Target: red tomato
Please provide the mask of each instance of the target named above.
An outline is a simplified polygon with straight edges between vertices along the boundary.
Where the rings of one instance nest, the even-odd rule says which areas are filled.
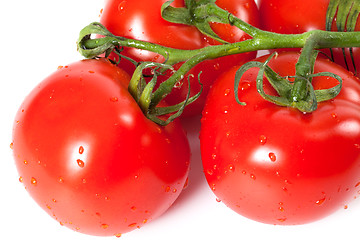
[[[182,190],[188,174],[190,154],[188,142],[180,123],[176,121],[162,128],[144,117],[140,109],[127,90],[129,75],[119,68],[103,60],[83,60],[61,68],[38,85],[25,100],[16,116],[13,132],[13,150],[20,178],[26,189],[39,205],[50,215],[63,225],[80,232],[93,235],[117,235],[134,230],[160,215],[171,206]]]
[[[289,34],[297,34],[316,29],[325,30],[326,16],[327,8],[329,4],[330,0],[315,0],[311,1],[297,0],[287,1],[289,0],[259,0],[259,6],[261,25],[264,30],[280,33]],[[342,49],[333,49],[334,57],[334,61],[346,68],[346,64],[343,55]],[[360,68],[360,48],[353,48],[356,68],[359,72]],[[350,71],[355,72],[350,55],[349,49],[346,49],[346,61]],[[354,31],[360,31],[360,23],[358,20]],[[334,21],[332,31],[338,31]],[[331,55],[330,51],[324,50],[325,53],[329,56]]]
[[[164,20],[161,16],[161,6],[168,0],[140,0],[136,1],[122,0],[110,0],[105,7],[100,22],[114,34],[119,36],[151,42],[169,47],[181,49],[198,49],[207,46],[219,43],[201,34],[195,27],[171,23]],[[255,51],[203,62],[192,69],[188,74],[192,74],[196,77],[191,77],[191,94],[192,96],[199,92],[200,88],[197,77],[200,71],[202,71],[201,80],[203,87],[203,94],[198,100],[185,110],[185,115],[193,115],[200,114],[202,109],[209,89],[213,82],[220,74],[233,66],[248,60],[253,59],[256,55]],[[215,3],[234,14],[243,20],[255,26],[258,26],[258,10],[254,0],[237,0],[233,1],[219,0]],[[250,37],[246,34],[233,26],[216,23],[210,24],[216,33],[226,41],[233,42],[245,40]],[[147,51],[129,48],[125,48],[122,54],[132,58],[137,61],[148,61],[163,62],[164,58],[160,55]],[[175,88],[173,92],[166,98],[166,102],[172,105],[181,102],[186,98],[188,91],[188,84],[185,80],[181,88]],[[135,66],[126,61],[122,61],[119,65],[132,75]],[[184,7],[184,0],[175,0],[172,6],[179,7]],[[158,80],[163,81],[167,79],[171,73],[164,77]],[[176,69],[182,64],[177,64]]]
[[[217,80],[209,94],[203,113],[200,141],[204,171],[209,185],[217,197],[230,208],[240,214],[254,220],[271,224],[303,224],[320,219],[343,207],[356,196],[360,188],[360,86],[354,76],[343,68],[328,60],[318,59],[315,65],[315,72],[332,71],[343,78],[343,89],[337,97],[330,101],[319,103],[317,110],[309,114],[304,114],[292,108],[278,106],[265,100],[257,93],[256,84],[257,68],[249,69],[241,79],[239,87],[239,97],[247,106],[239,105],[234,99],[234,79],[237,68],[227,72]],[[294,52],[284,53],[271,60],[269,66],[283,76],[294,75],[295,67],[299,54]],[[335,86],[336,80],[325,77],[317,77],[313,79],[315,89],[322,89]],[[265,91],[271,91],[269,83],[265,82]],[[257,59],[263,62],[267,56]]]

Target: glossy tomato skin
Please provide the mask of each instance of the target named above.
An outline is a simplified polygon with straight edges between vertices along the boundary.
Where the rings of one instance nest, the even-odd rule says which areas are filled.
[[[103,11],[100,22],[112,32],[113,34],[126,37],[150,42],[173,48],[190,50],[197,49],[211,45],[215,45],[219,43],[201,34],[195,27],[171,23],[164,20],[161,16],[160,12],[162,4],[167,0],[157,0],[153,1],[143,0],[136,1],[122,0],[109,0]],[[198,82],[197,76],[201,72],[201,81],[203,85],[203,94],[199,99],[185,110],[184,116],[200,114],[203,108],[207,93],[210,87],[219,74],[235,65],[240,64],[255,57],[256,52],[250,52],[203,62],[194,67],[184,78],[186,80],[188,75],[192,74],[195,77],[190,77],[191,85],[191,94],[194,95],[199,92],[201,88]],[[238,0],[234,1],[218,0],[215,4],[226,9],[247,22],[255,26],[259,25],[258,7],[253,0]],[[215,32],[225,40],[231,42],[240,41],[250,38],[247,34],[232,26],[227,26],[223,24],[213,23],[211,25]],[[130,48],[125,48],[122,54],[132,58],[137,61],[147,61],[164,62],[164,58],[161,55],[142,50]],[[173,92],[166,98],[166,102],[171,105],[181,102],[186,98],[188,91],[188,86],[187,81],[183,81],[181,88],[175,88]],[[123,68],[130,74],[134,71],[135,67],[127,61],[122,61],[119,65]],[[184,0],[175,0],[171,5],[175,7],[184,7]],[[170,70],[167,75],[159,79],[160,82],[165,80],[171,75]],[[179,68],[181,64],[176,64],[175,69]]]
[[[259,69],[251,69],[241,78],[239,94],[240,100],[246,102],[246,106],[237,105],[234,96],[234,79],[237,68],[231,70],[220,77],[213,86],[204,109],[200,137],[202,161],[207,181],[217,198],[237,213],[253,220],[270,224],[281,224],[286,225],[303,224],[318,220],[345,206],[355,197],[360,189],[360,86],[352,75],[341,67],[327,60],[319,59],[315,67],[315,71],[327,71],[332,70],[344,78],[343,92],[334,100],[320,103],[317,110],[309,115],[290,108],[277,106],[262,99],[257,92],[255,78]],[[270,66],[281,74],[288,75],[289,69],[293,72],[299,53],[282,53],[270,62]],[[328,79],[315,78],[313,84],[317,87],[328,87]],[[269,84],[265,84],[265,90],[271,92]],[[263,61],[267,58],[259,58]]]
[[[298,34],[316,29],[325,30],[326,25],[326,12],[330,0],[316,0],[312,1],[296,0],[291,1],[285,0],[259,0],[259,8],[261,27],[265,30],[278,33],[291,34]],[[349,49],[345,49],[346,53],[346,63],[344,59],[342,49],[337,49],[333,49],[334,61],[339,64],[355,73],[350,54]],[[353,48],[356,69],[360,69],[360,48]],[[360,31],[360,23],[358,20],[354,31]],[[336,25],[335,20],[332,27],[332,31],[338,31]],[[324,52],[327,56],[331,56],[330,52],[327,48]]]
[[[129,75],[106,60],[83,60],[61,68],[38,85],[26,98],[16,116],[13,132],[13,148],[16,165],[22,182],[29,193],[44,210],[61,224],[81,233],[104,236],[117,235],[136,229],[160,215],[169,208],[182,191],[189,169],[189,145],[185,134],[178,122],[174,122],[164,127],[160,127],[144,117],[140,109],[127,90]]]

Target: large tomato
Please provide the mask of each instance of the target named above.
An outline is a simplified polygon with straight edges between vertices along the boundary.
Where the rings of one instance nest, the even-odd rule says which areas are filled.
[[[254,220],[271,224],[303,224],[320,219],[345,206],[356,196],[360,188],[360,86],[352,74],[329,60],[318,59],[315,65],[315,72],[332,71],[343,78],[343,89],[337,97],[330,101],[319,103],[317,110],[306,115],[290,107],[281,107],[266,101],[257,93],[256,80],[258,69],[254,68],[247,71],[241,79],[239,87],[239,97],[247,106],[239,105],[234,98],[234,79],[237,68],[227,72],[217,80],[209,94],[203,113],[200,141],[204,171],[209,185],[217,197],[230,208],[240,214]],[[284,53],[271,60],[269,66],[283,76],[294,76],[295,67],[299,54],[294,52]],[[317,77],[312,81],[316,90],[332,87],[337,84],[337,80],[327,77]],[[264,82],[265,92],[272,92],[269,82]],[[267,57],[261,57],[258,61],[264,61]]]
[[[326,24],[326,13],[330,0],[311,0],[313,1],[295,0],[290,1],[286,0],[259,0],[259,7],[261,23],[261,27],[265,30],[278,33],[291,34],[297,34],[316,29],[325,30]],[[345,62],[342,49],[333,49],[334,61],[343,66],[344,67],[348,67],[353,72],[355,72],[350,54],[349,49],[346,49],[346,64]],[[360,48],[353,48],[353,52],[355,60],[355,65],[358,73],[360,69]],[[354,31],[360,31],[360,23],[358,20]],[[332,27],[332,31],[337,31],[336,23],[336,17]],[[327,55],[332,56],[329,50],[323,50]]]
[[[124,37],[146,41],[169,47],[180,49],[198,49],[206,46],[218,44],[219,43],[201,34],[195,27],[171,23],[164,20],[161,15],[161,6],[167,0],[140,0],[136,1],[124,0],[109,0],[103,10],[102,16],[100,22],[114,34]],[[192,74],[191,81],[191,95],[195,95],[200,89],[197,77],[201,71],[201,81],[203,85],[203,95],[185,111],[185,115],[192,115],[201,113],[209,88],[219,74],[237,64],[255,57],[256,53],[252,52],[222,58],[214,60],[209,60],[197,65],[186,76]],[[234,14],[243,20],[255,26],[258,26],[258,10],[254,0],[237,0],[233,1],[217,0],[216,4]],[[232,26],[216,23],[211,24],[213,29],[220,37],[229,42],[241,41],[250,38],[247,34]],[[129,48],[125,48],[122,54],[130,57],[137,61],[149,61],[162,62],[165,60],[161,55],[146,51]],[[172,105],[185,100],[188,90],[188,84],[185,80],[181,88],[176,88],[165,100]],[[123,61],[119,64],[132,75],[135,66],[126,61]],[[175,0],[171,6],[180,7],[184,6],[184,0]],[[171,73],[169,73],[159,81],[166,80]],[[175,69],[181,65],[178,63]]]
[[[157,217],[170,207],[182,190],[188,174],[190,153],[188,142],[180,123],[175,121],[164,127],[160,127],[146,118],[127,90],[129,75],[106,60],[83,60],[61,68],[38,85],[25,100],[16,116],[13,132],[13,149],[17,168],[22,182],[29,193],[44,210],[63,225],[80,232],[95,235],[117,235],[136,229]]]

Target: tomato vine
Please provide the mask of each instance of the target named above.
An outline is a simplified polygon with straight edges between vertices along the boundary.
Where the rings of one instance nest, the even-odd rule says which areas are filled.
[[[113,50],[122,47],[131,47],[157,53],[162,55],[166,59],[165,63],[167,68],[179,62],[185,62],[168,80],[164,82],[156,89],[153,87],[136,88],[132,87],[133,95],[142,95],[134,92],[138,91],[142,91],[151,89],[151,94],[147,93],[147,100],[139,102],[146,116],[161,124],[167,124],[171,119],[165,121],[159,118],[156,109],[157,105],[170,93],[177,82],[181,80],[189,70],[201,62],[207,60],[240,53],[271,49],[286,48],[302,48],[304,49],[297,65],[297,71],[295,79],[301,79],[293,84],[293,88],[299,90],[293,91],[296,95],[308,96],[299,98],[293,94],[293,101],[290,105],[304,112],[311,112],[315,110],[317,105],[316,94],[310,89],[312,75],[311,75],[313,52],[316,49],[341,47],[339,48],[345,48],[360,47],[360,32],[334,32],[319,30],[314,30],[299,34],[281,34],[262,30],[251,25],[245,22],[223,9],[217,6],[213,0],[203,0],[199,1],[191,0],[187,0],[184,8],[175,8],[170,5],[172,1],[166,2],[162,8],[162,16],[168,21],[196,26],[202,32],[215,39],[219,39],[207,24],[210,22],[217,22],[229,24],[237,27],[251,36],[250,39],[233,43],[225,43],[221,45],[209,46],[201,49],[191,50],[183,50],[171,48],[148,42],[114,35],[105,28],[102,24],[95,22],[85,27],[80,33],[78,44],[79,51],[85,58],[92,58],[105,53],[107,57]],[[171,108],[176,112],[181,113],[182,105]],[[196,97],[189,101],[185,100],[183,104],[185,106],[196,100]],[[132,81],[138,82],[139,75],[133,77]],[[101,35],[101,38],[92,38],[92,35]],[[304,107],[303,101],[307,102],[308,107]],[[165,65],[161,65],[156,71],[163,68]],[[151,80],[149,84],[155,84]],[[129,86],[135,86],[131,82]],[[299,93],[304,90],[306,93]],[[302,104],[297,104],[298,100]],[[297,86],[303,86],[298,89]]]

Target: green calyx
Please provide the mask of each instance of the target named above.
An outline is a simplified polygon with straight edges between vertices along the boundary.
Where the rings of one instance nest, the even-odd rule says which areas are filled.
[[[172,90],[171,78],[161,84],[156,89],[158,77],[168,70],[174,71],[173,67],[167,64],[150,62],[142,62],[136,69],[132,76],[128,89],[130,93],[139,105],[144,114],[147,118],[160,125],[165,126],[181,115],[185,107],[193,102],[201,95],[202,89],[195,95],[190,97],[190,81],[188,76],[188,93],[186,99],[182,102],[176,105],[159,107],[157,104],[171,92],[164,91],[160,101],[155,98],[157,91],[162,91],[164,87],[169,85]],[[143,72],[150,69],[151,75],[146,76]],[[200,86],[200,76],[198,76]]]
[[[291,107],[299,110],[304,113],[309,113],[315,111],[318,103],[335,98],[340,93],[342,86],[342,79],[338,76],[332,73],[328,72],[317,73],[315,74],[311,71],[304,76],[297,70],[295,76],[281,76],[270,68],[268,64],[272,58],[277,54],[273,53],[264,63],[255,61],[249,62],[241,66],[237,72],[235,78],[235,95],[236,101],[240,104],[244,105],[247,104],[239,101],[239,92],[238,88],[242,75],[249,69],[254,67],[259,68],[259,70],[256,81],[257,92],[266,100],[280,106]],[[338,80],[339,84],[332,88],[328,89],[314,90],[311,82],[313,78],[319,76],[327,76],[332,77]],[[277,95],[270,95],[265,93],[263,83],[265,77],[277,93]],[[317,55],[317,50],[312,55],[312,67]],[[293,78],[293,82],[289,80]]]

